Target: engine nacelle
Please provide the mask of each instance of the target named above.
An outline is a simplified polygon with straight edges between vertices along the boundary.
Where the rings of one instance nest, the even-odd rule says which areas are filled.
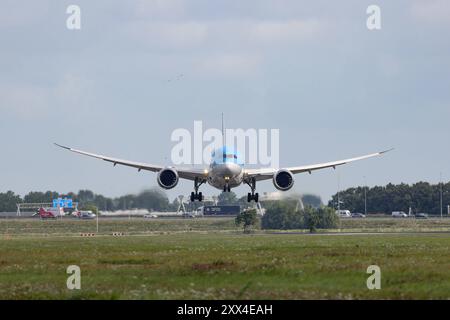
[[[158,172],[157,181],[159,185],[159,186],[165,189],[171,189],[175,187],[178,183],[179,179],[178,173],[175,169],[171,168],[165,168]]]
[[[273,183],[276,188],[281,191],[286,191],[292,188],[294,184],[294,179],[293,174],[288,170],[282,169],[273,175]]]

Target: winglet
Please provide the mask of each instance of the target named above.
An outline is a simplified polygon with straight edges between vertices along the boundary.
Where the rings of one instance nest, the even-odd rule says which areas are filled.
[[[383,151],[379,152],[379,154],[384,154],[391,151],[395,149],[396,148],[390,148],[390,149]]]
[[[64,146],[56,143],[53,144],[55,145],[62,148],[69,150],[71,150],[71,148],[69,147]]]

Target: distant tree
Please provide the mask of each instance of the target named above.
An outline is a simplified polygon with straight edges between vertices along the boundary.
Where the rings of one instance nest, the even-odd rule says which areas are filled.
[[[137,201],[137,195],[128,194],[128,195],[121,196],[113,200],[113,204],[114,210],[127,210],[133,208],[144,208],[142,207],[136,203]]]
[[[178,197],[175,197],[173,201],[172,200],[172,204],[171,202],[169,206],[170,211],[177,211],[180,205],[180,202]]]
[[[366,190],[367,198],[367,209],[368,213],[384,213],[389,214],[393,211],[403,211],[408,212],[410,206],[414,212],[425,212],[433,214],[440,214],[440,184],[431,185],[427,182],[418,182],[412,185],[402,183],[397,185],[391,184],[384,186],[375,186]],[[364,188],[361,187],[345,189],[339,193],[339,198],[342,202],[341,207],[349,210],[353,212],[364,212]],[[444,206],[450,203],[450,183],[442,184]],[[337,208],[337,194],[334,194],[328,205]]]
[[[244,233],[248,233],[251,232],[251,228],[256,224],[257,220],[257,214],[256,209],[249,209],[242,212],[238,215],[236,216],[235,221],[236,225],[242,225],[243,227]]]
[[[136,196],[135,201],[133,204],[133,208],[144,208],[149,210],[162,211],[166,211],[170,209],[169,201],[165,193],[158,189],[151,189],[143,192]]]
[[[13,212],[17,210],[17,206],[16,205],[17,203],[21,203],[23,202],[20,196],[15,194],[13,191],[8,191],[5,193],[0,193],[0,212]]]
[[[114,208],[113,200],[109,198],[105,197],[101,195],[95,195],[95,198],[93,202],[92,202],[95,206],[101,210],[108,211],[112,211]]]
[[[298,229],[302,228],[303,224],[303,216],[296,210],[296,204],[291,201],[286,201],[282,200],[280,201],[276,201],[270,202],[265,204],[266,211],[261,221],[261,227],[264,229]]]
[[[93,203],[95,199],[95,197],[94,193],[90,190],[79,190],[77,197],[78,201],[81,203]]]
[[[318,228],[325,229],[331,229],[339,227],[339,218],[334,209],[326,206],[320,206],[322,207],[316,209],[318,213],[319,217],[319,221]]]
[[[311,194],[305,194],[301,196],[303,204],[306,206],[310,206],[315,208],[319,208],[324,205],[323,204],[321,197],[317,195]]]
[[[309,229],[312,233],[317,229],[328,229],[337,228],[339,220],[334,209],[327,207],[314,208],[311,206],[307,206],[302,210],[297,210],[295,203],[283,200],[271,203],[266,209],[266,212],[262,218],[261,223],[261,227],[264,229],[282,229],[286,230],[291,229]]]
[[[310,232],[315,232],[319,225],[320,221],[318,210],[317,210],[309,206],[304,209],[302,213],[304,216],[304,228],[306,228],[310,230]]]
[[[28,194],[24,196],[24,202],[27,203],[50,203],[54,200],[52,199],[57,199],[59,196],[58,192],[52,191],[46,191],[45,193],[43,192],[29,192]]]
[[[247,196],[246,194],[245,196],[243,196],[237,199],[237,204],[241,205],[241,207],[246,207],[248,205]]]
[[[323,206],[319,208],[315,208],[306,206],[302,213],[304,216],[304,228],[308,229],[312,232],[314,232],[318,229],[332,229],[337,228],[339,223],[339,219],[335,212],[335,210],[329,207],[325,207]]]
[[[222,192],[218,197],[218,205],[234,205],[238,204],[238,200],[236,194],[232,191],[230,192]]]

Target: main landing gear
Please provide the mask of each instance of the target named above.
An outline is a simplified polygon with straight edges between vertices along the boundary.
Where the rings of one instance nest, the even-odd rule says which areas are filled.
[[[246,181],[246,183],[250,186],[251,190],[251,193],[248,193],[247,200],[249,202],[254,201],[257,203],[259,200],[259,194],[254,192],[256,191],[256,181],[256,180],[257,179],[253,178],[249,181]]]
[[[201,202],[204,198],[202,192],[198,192],[199,187],[204,183],[205,183],[205,180],[201,180],[197,178],[195,178],[194,183],[194,188],[195,192],[192,192],[190,198],[191,202],[193,202],[196,200],[200,201]]]

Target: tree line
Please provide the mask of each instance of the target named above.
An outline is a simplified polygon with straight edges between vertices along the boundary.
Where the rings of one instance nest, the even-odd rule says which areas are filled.
[[[367,201],[367,213],[384,213],[389,214],[393,211],[408,211],[411,206],[413,213],[424,212],[431,214],[440,214],[440,195],[441,185],[424,182],[419,182],[414,184],[389,184],[385,186],[377,186],[369,188],[363,187],[353,187],[339,192],[340,208],[349,210],[353,212],[365,212],[365,192]],[[99,210],[106,211],[125,210],[138,208],[153,211],[176,211],[179,206],[179,201],[176,197],[173,201],[169,200],[165,192],[157,188],[142,191],[138,194],[130,194],[118,197],[112,198],[97,194],[90,190],[81,190],[76,193],[70,192],[64,195],[79,203],[80,208],[84,206],[96,206]],[[62,195],[55,191],[38,192],[34,191],[30,192],[23,197],[11,191],[0,193],[0,212],[13,212],[17,210],[16,203],[37,203],[41,202],[48,203]],[[218,199],[218,205],[241,205],[244,209],[248,205],[246,196],[239,197],[233,192],[219,194]],[[305,206],[319,208],[322,204],[320,197],[313,195],[297,195],[291,198],[301,197]],[[447,211],[447,207],[450,203],[450,182],[442,184],[443,204],[444,215]],[[328,203],[328,207],[337,208],[337,192]],[[205,203],[197,203],[188,206],[188,210],[197,208]]]
[[[28,193],[23,198],[12,191],[8,191],[4,193],[0,193],[0,212],[13,212],[17,210],[16,203],[50,203],[59,197],[64,197],[71,198],[74,202],[78,202],[79,208],[96,206],[99,210],[109,211],[135,209],[135,208],[146,209],[153,211],[166,211],[177,210],[178,206],[178,200],[176,199],[171,203],[166,195],[162,190],[154,189],[146,190],[136,195],[131,194],[113,198],[106,197],[100,194],[96,194],[90,190],[81,190],[76,193],[72,192],[62,195],[55,191],[38,192],[34,191]]]
[[[336,214],[334,209],[323,206],[316,208],[308,205],[303,208],[299,208],[291,201],[283,200],[266,204],[266,213],[261,219],[261,229],[282,229],[286,230],[293,229],[308,229],[312,232],[316,231],[316,229],[329,229],[336,228],[339,222],[339,218]]]
[[[340,208],[349,210],[352,212],[365,212],[365,198],[367,205],[367,213],[382,213],[389,214],[393,211],[403,211],[408,213],[410,207],[414,213],[418,213],[422,212],[432,214],[440,214],[441,206],[441,188],[442,186],[443,213],[447,214],[447,207],[450,203],[450,182],[439,184],[431,184],[427,182],[418,182],[411,185],[403,183],[399,184],[389,184],[385,186],[375,186],[371,188],[365,187],[353,187],[339,192]],[[329,207],[337,208],[338,198],[337,192],[328,203]]]
[[[8,191],[4,193],[0,193],[0,212],[13,212],[17,210],[16,203],[50,203],[59,197],[65,197],[70,198],[75,202],[79,202],[79,209],[95,207],[102,211],[130,210],[131,209],[146,209],[152,211],[176,211],[179,207],[180,203],[178,197],[171,201],[169,200],[165,192],[157,188],[153,188],[142,192],[136,195],[130,194],[113,198],[106,197],[100,194],[97,194],[90,190],[81,190],[76,193],[72,192],[62,195],[55,191],[49,191],[43,192],[33,191],[26,194],[23,198],[12,191]],[[222,192],[217,198],[217,205],[239,205],[243,208],[248,207],[247,196],[239,197],[233,192]],[[308,194],[306,195],[296,195],[296,197],[302,197],[304,204],[318,207],[322,205],[322,199],[318,196]],[[197,202],[185,205],[187,210],[194,210],[206,203],[203,202]]]

